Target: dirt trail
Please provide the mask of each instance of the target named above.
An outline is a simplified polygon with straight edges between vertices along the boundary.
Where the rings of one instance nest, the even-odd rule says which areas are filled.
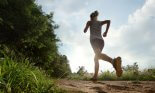
[[[58,81],[58,85],[59,87],[68,91],[68,93],[155,93],[155,81],[142,81],[138,82],[128,81],[99,81],[95,83],[90,81],[73,80],[65,80],[63,79]]]

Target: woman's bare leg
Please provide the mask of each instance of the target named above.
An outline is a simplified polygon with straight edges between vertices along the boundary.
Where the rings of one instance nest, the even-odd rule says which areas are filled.
[[[99,59],[101,59],[105,61],[110,62],[112,65],[112,61],[113,59],[105,54],[101,53],[101,50],[99,49],[97,49],[95,55],[94,59],[95,65],[95,70],[94,77],[92,78],[97,79],[99,68]]]
[[[96,54],[94,58],[95,66],[95,70],[94,77],[92,78],[97,79],[99,68],[99,59],[97,55]]]
[[[112,65],[112,61],[113,59],[112,58],[103,53],[102,52],[99,56],[99,59],[101,59],[105,61],[110,62]]]
[[[116,71],[117,76],[120,77],[122,75],[123,71],[121,65],[121,57],[116,57],[118,58],[113,59],[105,54],[101,53],[99,56],[99,59],[101,59],[105,61],[110,62],[112,64]]]

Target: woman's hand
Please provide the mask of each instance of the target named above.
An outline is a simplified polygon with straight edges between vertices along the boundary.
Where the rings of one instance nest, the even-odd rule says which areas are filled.
[[[101,24],[102,25],[107,24],[106,30],[103,35],[103,37],[106,37],[108,32],[111,21],[109,20],[104,20],[106,21],[102,21]]]
[[[84,30],[84,33],[88,32],[86,31],[88,30]]]
[[[107,32],[104,32],[103,35],[103,37],[106,37],[107,36]]]

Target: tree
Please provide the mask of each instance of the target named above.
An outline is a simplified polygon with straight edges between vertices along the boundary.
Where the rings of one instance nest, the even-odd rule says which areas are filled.
[[[59,41],[56,37],[54,30],[58,27],[53,20],[53,13],[47,14],[44,13],[41,9],[41,7],[34,3],[36,1],[34,0],[1,0],[0,3],[0,46],[1,52],[0,54],[4,54],[12,58],[14,58],[18,60],[23,59],[27,59],[36,66],[38,66],[48,71],[50,70],[51,72],[48,73],[54,73],[53,71],[56,71],[54,66],[59,66],[56,68],[63,67],[59,65],[54,65],[60,63],[59,61],[61,60],[61,62],[67,65],[69,65],[67,59],[64,59],[61,54],[58,53],[58,47],[56,43],[57,42]],[[70,69],[69,67],[68,70]]]

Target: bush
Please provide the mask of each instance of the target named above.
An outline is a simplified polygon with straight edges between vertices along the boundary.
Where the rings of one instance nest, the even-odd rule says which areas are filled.
[[[115,72],[106,71],[105,72],[101,72],[103,73],[99,76],[99,80],[116,80],[117,78],[117,76],[113,73]]]
[[[128,65],[124,67],[123,68],[123,73],[121,77],[119,78],[117,78],[114,72],[111,72],[107,71],[102,73],[99,77],[100,80],[144,80],[142,81],[146,80],[155,81],[155,69],[151,69],[140,71],[139,70],[138,64],[136,62],[132,65]]]
[[[44,72],[37,68],[30,65],[28,61],[27,60],[23,60],[21,63],[17,63],[17,62],[13,60],[8,58],[3,58],[5,59],[0,59],[0,90],[1,92],[10,93],[20,93],[24,92],[29,93],[59,93],[62,91],[56,87],[53,81],[46,76]]]
[[[137,80],[139,76],[135,74],[133,73],[135,72],[129,71],[124,71],[124,72],[121,78],[120,76],[121,81],[122,80]]]
[[[145,68],[145,70],[139,73],[139,80],[146,80],[155,81],[155,69],[150,69],[146,70]]]
[[[70,74],[67,78],[69,79],[78,80],[90,80],[90,77],[91,79],[90,73],[87,72],[83,66],[79,66],[79,70],[75,73]]]
[[[113,72],[107,71],[103,72],[98,76],[98,80],[126,80],[141,81],[147,81],[145,80],[149,81],[147,80],[151,81],[155,81],[155,69],[145,69],[142,71],[140,71],[137,63],[132,64],[134,65],[128,65],[123,67],[123,73],[121,77],[117,77],[115,73],[117,72]],[[90,78],[91,78],[93,74],[88,73],[84,68],[85,67],[79,67],[79,71],[78,69],[77,73],[73,73],[67,77],[70,79],[79,80],[90,80]]]

